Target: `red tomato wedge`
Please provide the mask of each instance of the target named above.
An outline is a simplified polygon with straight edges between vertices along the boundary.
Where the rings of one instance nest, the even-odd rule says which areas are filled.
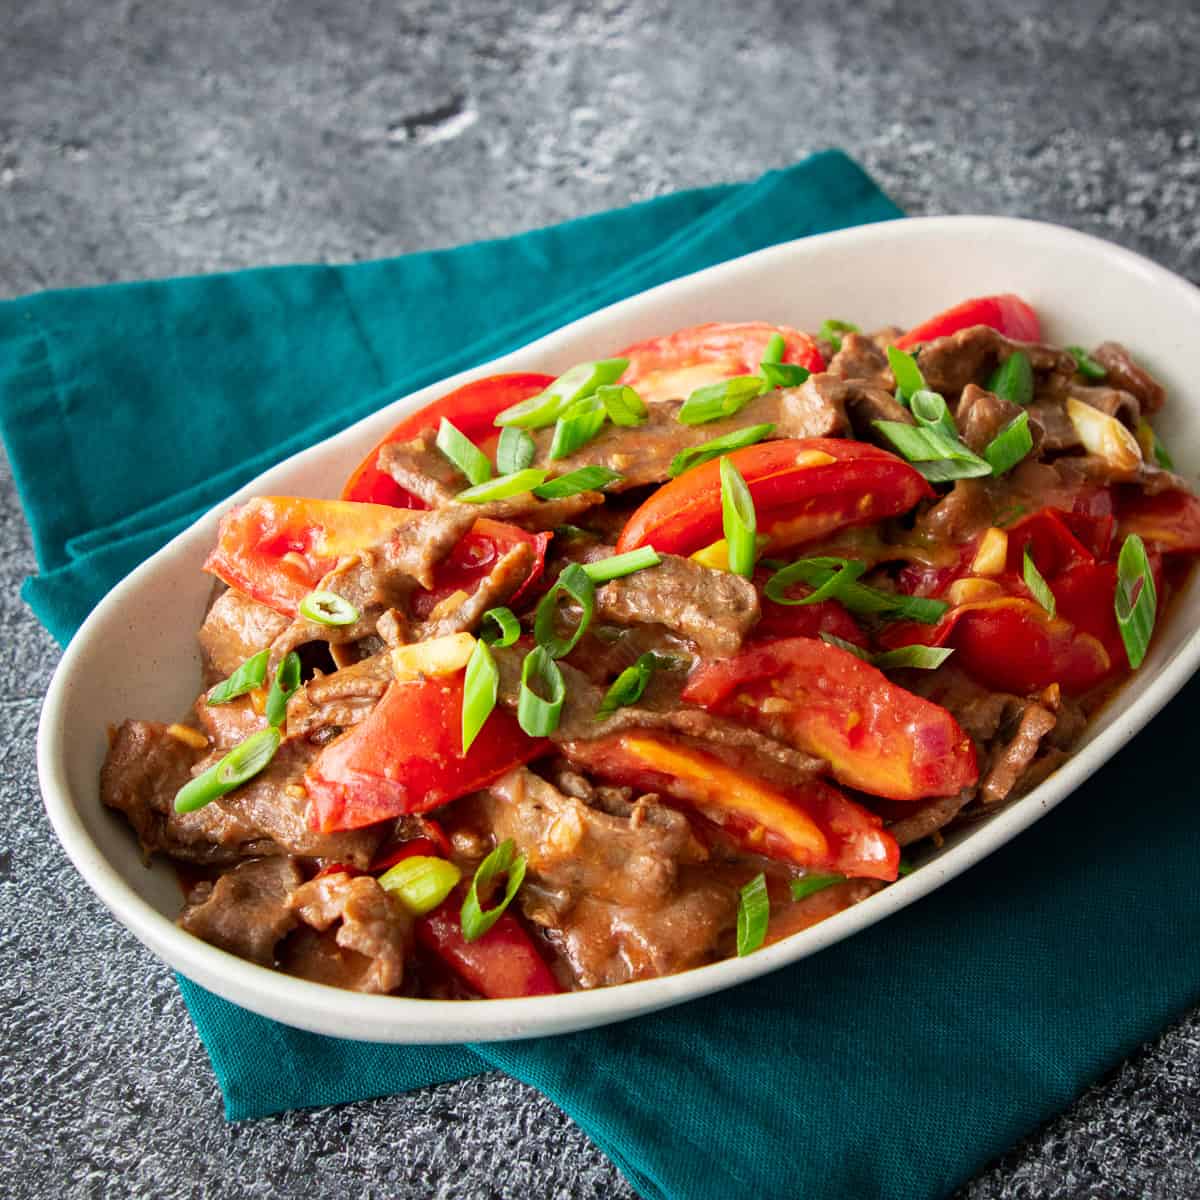
[[[555,994],[562,990],[525,929],[511,912],[504,912],[488,932],[470,943],[462,935],[460,912],[465,889],[460,888],[439,906],[416,922],[415,932],[418,943],[438,957],[473,990],[488,999],[496,999]]]
[[[806,868],[890,880],[897,877],[900,848],[882,828],[881,819],[843,795],[837,788],[821,780],[809,779],[785,789],[755,778],[709,754],[646,733],[630,732],[595,741],[571,743],[568,757],[597,774],[640,788],[658,791],[698,811],[746,850]]]
[[[1117,507],[1118,535],[1121,541],[1130,534],[1137,533],[1149,544],[1155,545],[1164,552],[1200,553],[1200,499],[1186,492],[1173,489],[1153,496],[1123,488]]]
[[[391,683],[370,715],[324,747],[305,773],[304,785],[311,800],[310,819],[316,829],[326,832],[354,829],[404,814],[423,813],[488,784],[510,769],[539,755],[546,743],[528,738],[513,717],[501,709],[495,709],[465,755],[460,750],[464,671],[453,674]]]
[[[387,541],[414,518],[409,513],[384,505],[287,497],[257,497],[227,513],[220,522],[217,544],[203,568],[256,600],[284,614],[294,617],[299,603],[340,558]]]
[[[908,351],[919,344],[950,335],[975,326],[984,325],[994,329],[1014,341],[1036,342],[1041,340],[1040,322],[1035,310],[1015,294],[1000,294],[967,300],[932,317],[911,329],[896,341],[895,346]]]
[[[850,439],[781,439],[746,447],[727,456],[743,475],[755,505],[759,533],[769,536],[771,548],[787,547],[824,537],[842,527],[872,523],[903,513],[934,492],[915,468],[887,451]],[[648,544],[660,552],[689,555],[723,537],[719,459],[714,459],[682,474],[656,491],[632,516],[623,529],[616,549],[621,553]]]
[[[754,582],[760,593],[760,621],[753,627],[752,638],[757,641],[794,637],[820,638],[821,633],[827,633],[864,648],[868,647],[867,637],[848,610],[837,600],[820,601],[807,605],[788,605],[776,603],[764,594],[763,586],[770,577],[771,572],[761,569],[755,572]],[[811,593],[812,589],[801,584],[789,590],[789,596],[799,599]]]
[[[403,419],[373,448],[351,475],[342,492],[342,499],[392,505],[407,508],[426,508],[426,504],[400,487],[392,478],[376,467],[380,450],[389,443],[411,440],[424,430],[437,427],[443,417],[451,421],[465,436],[478,443],[495,434],[494,419],[502,410],[543,390],[553,381],[554,377],[535,373],[515,373],[487,377],[465,385]]]
[[[842,649],[812,638],[792,638],[752,648],[733,658],[702,664],[690,677],[681,699],[754,725],[778,739],[824,759],[839,782],[882,797],[903,801],[953,794],[977,781],[978,773],[973,744],[948,711],[891,683],[882,672]]]
[[[636,389],[645,401],[685,398],[694,390],[733,377],[758,373],[769,341],[776,334],[783,335],[785,346],[782,361],[803,366],[815,373],[824,370],[824,361],[816,344],[807,334],[789,327],[772,325],[765,322],[709,323],[684,329],[635,344],[618,353],[630,362],[619,382]]]

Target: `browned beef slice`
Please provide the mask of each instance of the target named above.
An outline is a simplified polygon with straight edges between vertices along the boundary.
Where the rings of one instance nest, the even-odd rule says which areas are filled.
[[[904,812],[898,819],[888,824],[887,828],[900,846],[904,847],[925,838],[947,826],[974,796],[973,787],[952,796],[928,798],[914,804],[894,805],[896,809],[903,808]]]
[[[874,421],[883,420],[910,425],[915,423],[912,413],[888,391],[857,380],[848,380],[842,386],[842,398],[852,426],[852,432],[858,439],[876,442],[890,449],[894,449],[891,442],[875,428]],[[815,377],[820,386],[829,376]]]
[[[1056,722],[1055,715],[1039,704],[1028,702],[1024,706],[1016,731],[1010,740],[993,750],[990,766],[980,788],[980,798],[984,804],[995,804],[1008,797],[1018,786],[1024,773],[1037,756],[1043,738],[1053,729]]]
[[[177,922],[183,929],[219,948],[262,965],[270,965],[274,962],[276,944],[298,923],[287,902],[290,894],[304,879],[291,858],[276,857],[251,860],[241,863],[215,881],[200,883],[192,892]]]
[[[914,528],[918,535],[936,543],[960,545],[978,532],[991,524],[993,512],[991,499],[983,481],[978,479],[962,479],[955,482],[951,490],[918,517]]]
[[[198,723],[215,748],[230,749],[253,733],[266,726],[265,718],[255,711],[251,698],[247,695],[222,704],[212,705],[207,704],[207,692],[199,696],[193,706]]]
[[[716,658],[734,655],[760,615],[759,595],[751,582],[729,572],[708,568],[687,558],[664,554],[660,564],[602,585],[596,592],[596,617],[619,624],[659,624],[692,641],[703,654]],[[588,557],[594,562],[608,555],[598,551]]]
[[[1055,453],[1081,448],[1082,444],[1074,425],[1067,413],[1063,399],[1056,398],[1041,399],[1029,406],[1031,422],[1036,422],[1042,428],[1043,434],[1041,448],[1044,452]]]
[[[1068,352],[1043,344],[1014,342],[988,326],[975,326],[948,336],[932,340],[919,349],[918,362],[929,389],[940,392],[952,406],[965,387],[972,382],[983,385],[997,365],[1005,360],[1016,350],[1024,351],[1029,357],[1037,380],[1042,383],[1053,382],[1055,388],[1065,386],[1075,372],[1075,360]]]
[[[1102,344],[1093,351],[1091,356],[1106,368],[1107,374],[1106,383],[1130,393],[1136,398],[1144,412],[1152,414],[1158,411],[1165,401],[1165,388],[1153,376],[1135,363],[1128,350],[1119,343],[1110,341]]]
[[[981,453],[996,436],[1022,412],[1020,406],[974,384],[968,384],[962,393],[955,416],[961,437],[965,444],[977,453]]]
[[[885,349],[869,336],[855,333],[850,333],[843,336],[840,348],[828,365],[828,373],[846,380],[860,380],[879,390],[894,392],[895,384]]]
[[[1110,416],[1114,416],[1132,430],[1136,430],[1140,420],[1141,412],[1138,400],[1129,392],[1119,388],[1103,386],[1087,386],[1073,385],[1070,390],[1070,396],[1087,404]]]
[[[269,646],[289,624],[288,618],[257,602],[236,589],[228,589],[217,597],[205,618],[198,635],[206,667],[216,677],[225,678],[238,668],[244,661]]]
[[[383,652],[326,675],[318,674],[298,691],[288,703],[287,727],[288,737],[305,737],[320,729],[332,727],[344,728],[355,724],[366,717],[381,697],[394,676],[388,652]]]
[[[483,802],[497,838],[512,837],[529,864],[521,901],[528,916],[541,927],[569,965],[579,987],[597,987],[677,972],[713,958],[719,937],[731,926],[736,914],[737,892],[730,886],[685,869],[705,856],[685,817],[644,797],[618,815],[591,808],[528,771],[520,768],[490,786]]]
[[[290,897],[289,906],[307,926],[323,934],[339,923],[334,938],[337,950],[332,951],[319,939],[301,939],[298,946],[289,946],[284,968],[291,973],[360,992],[387,993],[397,989],[403,981],[405,960],[413,944],[413,918],[370,876],[351,877],[343,872],[314,878],[296,889]]]
[[[519,543],[506,552],[470,595],[449,606],[443,605],[436,614],[418,627],[414,640],[419,641],[465,631],[475,631],[487,610],[505,604],[527,580],[533,567],[534,556],[529,544]]]

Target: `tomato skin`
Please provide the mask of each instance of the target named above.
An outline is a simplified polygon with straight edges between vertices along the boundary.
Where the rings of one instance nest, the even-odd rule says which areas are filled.
[[[483,786],[542,752],[546,743],[526,736],[515,719],[502,709],[495,709],[465,756],[461,750],[461,719],[464,671],[451,675],[392,682],[368,716],[324,747],[305,773],[304,786],[311,800],[310,821],[320,832],[351,830],[404,814],[424,813]]]
[[[999,294],[970,299],[937,314],[911,329],[894,343],[901,350],[911,350],[914,346],[979,325],[984,325],[994,329],[1012,340],[1022,342],[1036,342],[1041,340],[1040,321],[1035,310],[1015,294]]]
[[[407,492],[376,466],[380,450],[389,443],[411,440],[426,429],[437,428],[443,417],[451,421],[467,437],[476,442],[482,441],[495,433],[494,418],[506,407],[535,395],[553,382],[554,377],[536,373],[512,373],[492,376],[468,383],[401,420],[369,453],[351,475],[342,491],[342,499],[393,505],[398,507],[422,509],[428,507],[423,501]]]
[[[867,637],[848,610],[838,600],[829,600],[807,605],[788,605],[777,603],[765,595],[764,585],[773,573],[764,569],[755,572],[754,583],[760,594],[760,619],[753,629],[750,637],[756,642],[791,637],[819,638],[823,632],[865,648],[869,645]],[[811,593],[812,589],[801,584],[788,591],[789,597],[798,598]]]
[[[1038,571],[1048,580],[1069,567],[1095,561],[1095,556],[1079,539],[1068,525],[1072,515],[1051,508],[1045,508],[1022,519],[1011,526],[1007,532],[1007,570],[1019,576],[1024,574],[1024,554],[1027,548]]]
[[[1200,499],[1185,491],[1173,490],[1150,496],[1135,490],[1123,489],[1117,501],[1118,536],[1121,542],[1131,533],[1138,533],[1147,544],[1154,544],[1164,553],[1200,553]]]
[[[782,361],[802,366],[815,373],[825,370],[824,359],[813,339],[801,331],[760,321],[739,323],[706,323],[636,343],[619,352],[619,356],[630,360],[620,382],[637,390],[649,401],[685,396],[697,387],[725,378],[758,373],[769,341],[775,333],[784,336],[785,346]]]
[[[475,991],[489,999],[557,994],[562,990],[525,929],[510,911],[503,913],[489,931],[473,942],[468,942],[462,935],[460,912],[466,888],[460,887],[439,906],[415,923],[415,934],[419,944],[436,955]]]
[[[726,456],[742,473],[755,505],[760,533],[772,537],[772,546],[789,546],[823,537],[842,527],[873,523],[906,511],[933,493],[930,486],[912,466],[885,450],[849,439],[780,439],[749,446]],[[723,537],[719,458],[687,471],[657,490],[629,519],[617,543],[618,553],[649,545],[661,552],[688,555]]]
[[[806,779],[786,788],[751,777],[744,769],[734,769],[710,754],[636,730],[597,740],[569,744],[568,757],[595,774],[643,789],[660,792],[697,811],[744,850],[812,870],[834,871],[852,876],[894,880],[898,873],[899,847],[882,826],[882,820],[821,779]]]
[[[691,674],[681,699],[754,725],[777,738],[828,761],[838,782],[888,799],[909,800],[952,794],[978,781],[975,747],[948,711],[892,683],[881,671],[836,646],[810,638],[791,638],[747,649],[734,658],[702,664]],[[785,701],[785,708],[775,711],[777,701]]]

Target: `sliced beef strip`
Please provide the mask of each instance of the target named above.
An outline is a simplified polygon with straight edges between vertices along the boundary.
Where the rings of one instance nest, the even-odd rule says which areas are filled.
[[[385,651],[327,675],[319,674],[302,687],[288,703],[287,730],[289,738],[306,737],[321,729],[346,727],[356,724],[367,716],[381,697],[394,677],[389,654]]]
[[[692,641],[706,657],[729,657],[736,653],[761,614],[757,591],[749,580],[725,571],[708,568],[687,558],[663,553],[660,565],[609,582],[596,589],[596,619],[621,624],[658,624]],[[600,561],[613,551],[604,546],[586,554],[588,561]]]
[[[930,341],[919,350],[918,363],[929,388],[942,394],[953,407],[965,387],[970,383],[985,384],[992,371],[1015,351],[1022,350],[1029,356],[1035,375],[1035,381],[1055,392],[1061,391],[1075,374],[1075,360],[1067,351],[1043,344],[1014,342],[988,326],[974,326],[951,335]]]
[[[207,694],[201,694],[194,703],[193,710],[200,727],[209,739],[213,747],[228,750],[265,726],[265,719],[255,709],[250,696],[246,695],[220,705],[208,705]]]
[[[495,564],[487,577],[480,582],[472,593],[451,609],[418,625],[413,641],[420,641],[476,629],[485,613],[491,608],[504,605],[528,579],[533,566],[534,556],[529,545],[522,542],[512,547]]]
[[[846,380],[860,380],[876,389],[892,393],[895,389],[895,382],[885,349],[869,336],[856,333],[850,333],[843,336],[840,348],[830,361],[827,368],[828,373]]]
[[[303,877],[295,861],[285,856],[250,860],[239,864],[214,882],[203,881],[193,889],[177,922],[181,928],[213,945],[250,961],[269,966],[274,962],[276,944],[297,925],[297,918],[288,904],[290,893],[302,883]]]
[[[975,788],[969,788],[951,796],[935,797],[920,801],[915,804],[895,805],[896,810],[903,807],[903,815],[888,824],[887,830],[902,848],[928,837],[949,825],[964,807],[974,798]]]
[[[963,443],[980,455],[992,440],[1023,411],[1020,406],[972,383],[964,388],[955,413],[955,418]],[[1041,440],[1041,429],[1031,419],[1030,430],[1034,444],[1031,453],[1036,454]]]
[[[1106,383],[1126,391],[1135,397],[1144,413],[1153,414],[1163,406],[1166,396],[1164,387],[1148,372],[1135,363],[1129,351],[1119,343],[1110,341],[1099,345],[1090,356],[1105,367],[1107,374]]]
[[[595,810],[525,769],[518,769],[490,786],[483,801],[497,838],[512,837],[529,862],[521,902],[528,918],[541,927],[571,969],[577,986],[591,988],[674,973],[713,958],[719,941],[736,917],[737,890],[687,867],[705,857],[684,816],[643,797],[619,815]]]
[[[298,945],[290,947],[284,968],[291,973],[360,992],[386,994],[399,988],[403,981],[405,961],[413,946],[413,919],[371,876],[352,877],[342,871],[316,878],[294,890],[289,900],[290,909],[309,927],[324,934],[338,923],[334,940],[341,955],[316,939],[300,939]],[[329,979],[331,970],[341,977]]]
[[[1016,731],[1011,739],[993,751],[990,764],[980,787],[980,800],[986,805],[993,805],[1001,802],[1018,788],[1023,775],[1037,756],[1043,739],[1054,727],[1057,718],[1049,710],[1034,702],[1024,704]]]
[[[289,622],[287,617],[252,599],[236,589],[229,588],[217,597],[208,612],[198,634],[206,670],[214,679],[224,679],[255,654],[266,648],[283,632]]]
[[[979,479],[961,479],[956,481],[950,491],[921,513],[915,523],[914,529],[917,536],[936,544],[961,545],[982,529],[986,528],[992,523],[993,511],[992,499],[984,482]]]
[[[853,435],[861,440],[874,442],[894,451],[892,443],[875,428],[874,421],[885,420],[913,426],[915,421],[909,409],[899,402],[891,392],[851,380],[843,385],[843,402],[850,419]],[[829,377],[816,377],[820,380]]]
[[[1046,453],[1058,453],[1082,449],[1082,444],[1074,425],[1070,419],[1063,401],[1058,398],[1036,400],[1029,408],[1031,424],[1036,421],[1043,431],[1041,450]]]

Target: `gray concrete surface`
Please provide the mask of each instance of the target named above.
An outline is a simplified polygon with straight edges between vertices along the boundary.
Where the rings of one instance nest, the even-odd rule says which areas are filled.
[[[910,213],[985,212],[1045,217],[1130,245],[1200,283],[1200,14],[1193,3],[1057,3],[1047,18],[1029,1],[922,4],[629,3],[283,3],[6,0],[0,14],[0,297],[48,287],[270,263],[365,258],[498,235],[691,185],[751,176],[831,143],[847,147]],[[416,1094],[231,1127],[223,1121],[215,1082],[169,974],[101,911],[59,850],[41,812],[32,758],[37,711],[58,652],[15,595],[34,558],[7,470],[0,477],[0,796],[0,1193],[9,1196],[304,1196],[625,1197],[631,1189],[580,1131],[535,1092],[496,1075]],[[1200,1196],[1200,1014],[1195,1013],[1137,1054],[1053,1122],[963,1188],[964,1199]]]

